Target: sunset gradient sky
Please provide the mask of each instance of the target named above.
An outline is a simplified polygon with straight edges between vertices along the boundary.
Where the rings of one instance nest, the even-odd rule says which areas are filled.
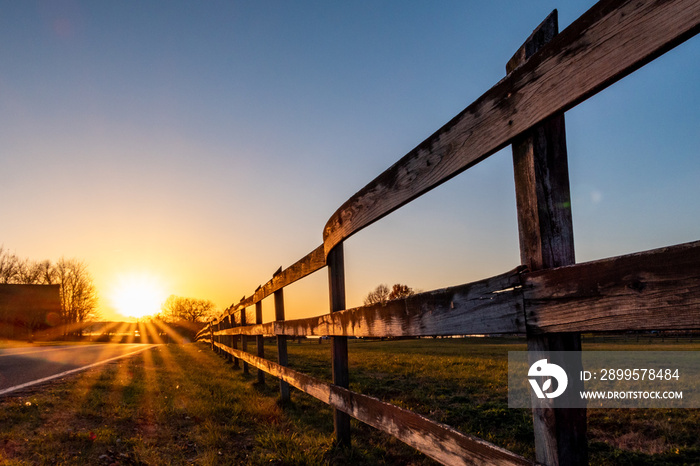
[[[506,62],[551,9],[558,8],[561,30],[594,4],[590,1],[222,1],[1,1],[0,6],[0,244],[20,256],[38,260],[76,257],[87,263],[100,293],[102,317],[116,319],[109,297],[121,280],[156,281],[166,294],[212,299],[221,310],[267,281],[280,265],[287,267],[321,244],[323,224],[344,201],[459,112],[504,76]],[[700,239],[700,38],[696,37],[566,114],[577,261],[584,261]],[[350,239],[346,244],[348,307],[360,305],[365,294],[380,283],[403,283],[423,291],[469,282],[507,271],[520,263],[510,147]],[[328,313],[326,274],[322,271],[287,289],[288,318]],[[266,321],[272,314],[272,304],[265,301]]]

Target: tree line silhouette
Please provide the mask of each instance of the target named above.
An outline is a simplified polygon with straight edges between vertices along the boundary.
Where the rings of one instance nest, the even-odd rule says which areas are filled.
[[[59,285],[60,308],[55,316],[41,306],[28,305],[20,312],[16,309],[18,301],[11,305],[9,300],[0,301],[0,328],[20,325],[25,327],[30,338],[33,332],[41,328],[61,326],[64,337],[73,336],[81,336],[84,328],[83,323],[98,317],[97,307],[98,301],[97,291],[86,264],[78,259],[61,257],[56,263],[49,260],[34,261],[30,259],[22,259],[0,245],[0,284],[7,285]]]
[[[380,303],[382,304],[392,300],[404,298],[415,294],[414,290],[406,285],[402,284],[394,284],[391,289],[385,284],[380,284],[364,298],[364,304],[368,305]]]

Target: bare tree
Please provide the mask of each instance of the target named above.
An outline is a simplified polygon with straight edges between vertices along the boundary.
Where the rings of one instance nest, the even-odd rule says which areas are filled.
[[[386,284],[380,284],[372,291],[368,293],[364,300],[364,304],[368,305],[387,302],[389,298],[390,290]]]
[[[68,259],[62,258],[55,264],[55,275],[57,282],[61,287],[62,320],[66,327],[64,333],[82,335],[82,325],[77,325],[97,316],[97,306],[98,298],[95,286],[85,264],[77,259]]]
[[[159,317],[164,321],[174,323],[183,320],[190,322],[199,322],[205,320],[215,312],[215,304],[209,300],[183,297],[172,295],[171,294],[161,306],[162,313]]]
[[[389,292],[388,300],[401,299],[415,294],[414,290],[406,285],[400,284],[394,284],[390,293]]]
[[[38,263],[30,260],[30,259],[19,260],[18,263],[17,272],[15,282],[21,284],[40,284],[41,269],[39,267]]]
[[[53,284],[58,284],[56,268],[49,260],[45,260],[41,261],[35,262],[33,264],[36,276],[36,284],[48,285]]]
[[[18,275],[20,260],[15,254],[5,250],[3,246],[0,246],[0,283],[8,284],[9,283],[15,283]]]
[[[396,299],[401,299],[415,294],[414,290],[406,285],[400,284],[394,284],[390,290],[386,284],[380,284],[377,288],[369,293],[364,300],[364,305],[369,305],[379,303],[385,303],[388,301]]]
[[[3,246],[0,246],[0,283],[11,284],[57,284],[56,271],[50,260],[34,261],[27,258],[22,260],[15,254],[5,250]]]

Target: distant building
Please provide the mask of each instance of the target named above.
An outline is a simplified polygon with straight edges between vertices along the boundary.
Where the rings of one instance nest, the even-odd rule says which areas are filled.
[[[12,284],[0,284],[0,338],[21,339],[33,339],[34,333],[38,331],[59,325],[61,312],[60,285],[34,285]]]

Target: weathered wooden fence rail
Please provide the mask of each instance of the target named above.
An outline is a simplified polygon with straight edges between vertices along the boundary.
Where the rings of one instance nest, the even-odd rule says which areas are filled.
[[[564,112],[700,32],[700,1],[688,0],[603,1],[593,7],[562,32],[557,34],[556,11],[541,24],[507,64],[507,76],[467,108],[343,204],[328,221],[323,232],[323,244],[291,266],[274,274],[271,280],[229,308],[196,336],[246,371],[253,364],[262,383],[265,372],[279,379],[281,398],[289,398],[289,384],[335,408],[335,432],[338,443],[350,442],[349,420],[351,416],[392,435],[444,464],[522,464],[530,462],[518,455],[398,407],[348,390],[347,337],[379,337],[525,333],[532,356],[545,349],[580,349],[580,333],[637,330],[683,330],[700,328],[700,241],[577,265],[574,260],[564,119]],[[512,144],[522,265],[506,273],[477,282],[424,293],[388,303],[345,309],[343,241],[367,226],[507,146]],[[533,409],[536,461],[547,464],[587,464],[586,409],[557,409],[556,399],[551,407]],[[328,315],[285,321],[283,288],[327,266],[332,309]],[[332,336],[332,383],[324,382],[287,368],[286,338],[290,336]],[[262,335],[277,336],[278,363],[264,359]],[[261,302],[274,295],[275,322],[262,323]],[[247,353],[247,337],[257,336],[257,356]],[[256,324],[246,323],[246,308],[256,306]]]

